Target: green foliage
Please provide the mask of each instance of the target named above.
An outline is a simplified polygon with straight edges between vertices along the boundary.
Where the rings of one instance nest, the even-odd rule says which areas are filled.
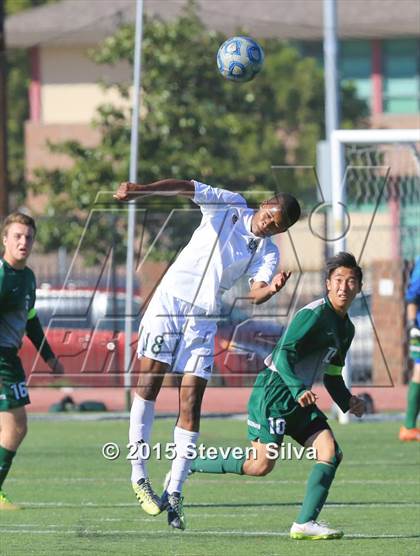
[[[24,165],[24,122],[29,118],[29,110],[28,93],[30,69],[27,51],[20,49],[8,49],[6,62],[7,72],[7,101],[8,115],[7,122],[8,144],[8,168],[10,192],[14,198],[12,204],[16,206],[23,202],[26,194],[25,188]],[[9,16],[24,10],[57,0],[5,0],[5,14]]]
[[[7,126],[8,140],[8,168],[10,188],[10,192],[17,198],[18,202],[23,200],[24,190],[24,121],[27,120],[29,112],[28,100],[29,72],[27,55],[25,51],[12,49],[7,52],[7,88],[8,110]]]
[[[139,181],[145,183],[168,177],[195,178],[211,184],[247,192],[252,198],[261,189],[274,189],[270,166],[285,164],[315,164],[315,144],[323,136],[323,74],[314,59],[302,57],[294,47],[277,40],[261,41],[266,54],[265,68],[255,80],[247,84],[239,84],[226,81],[218,74],[215,57],[219,45],[227,37],[206,30],[191,4],[178,19],[166,22],[156,19],[146,19],[144,27],[142,62],[142,95],[139,161]],[[40,224],[40,240],[45,250],[52,250],[63,244],[71,250],[77,246],[88,212],[99,189],[114,190],[119,182],[128,179],[130,131],[130,114],[107,104],[100,109],[94,123],[102,135],[102,142],[94,150],[69,141],[53,149],[69,155],[75,163],[71,169],[52,172],[41,170],[34,185],[36,193],[48,193],[47,213],[54,219]],[[114,64],[122,60],[133,63],[134,31],[132,26],[123,26],[90,55],[99,64]],[[171,252],[178,249],[185,236],[175,232],[167,240],[166,249]],[[292,172],[290,181],[281,188],[299,193],[299,185]],[[127,97],[130,83],[111,84]],[[89,252],[98,255],[98,242],[93,241]],[[155,230],[150,223],[148,232],[153,235]],[[356,112],[351,115],[353,121],[358,117]]]
[[[52,2],[58,0],[5,0],[5,11],[7,15],[11,15],[30,8],[39,6],[46,3]]]

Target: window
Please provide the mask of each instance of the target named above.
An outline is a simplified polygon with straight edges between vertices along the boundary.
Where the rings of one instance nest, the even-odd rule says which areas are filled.
[[[420,41],[416,39],[400,39],[398,40],[390,40],[384,41],[383,56],[383,98],[384,112],[389,113],[408,114],[420,112],[420,84],[419,73]]]
[[[352,83],[355,87],[358,98],[365,101],[371,106],[372,90],[372,81],[371,77],[372,69],[372,63],[371,42],[366,40],[354,40],[350,41],[342,41],[339,62],[339,71],[342,84]]]
[[[367,40],[348,40],[346,41],[340,41],[339,48],[338,66],[339,78],[342,84],[346,84],[351,83],[355,86],[357,97],[362,100],[366,101],[369,106],[371,106],[372,88],[372,81],[371,77],[372,69],[372,62],[371,41]],[[323,66],[323,42],[308,41],[299,44],[301,55],[314,57]]]

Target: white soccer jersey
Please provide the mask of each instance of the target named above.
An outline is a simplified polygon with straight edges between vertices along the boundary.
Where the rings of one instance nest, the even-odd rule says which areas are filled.
[[[279,263],[279,251],[270,238],[260,238],[251,233],[251,221],[254,211],[248,208],[245,199],[239,194],[193,181],[195,188],[194,202],[199,205],[203,216],[200,224],[193,234],[189,242],[168,270],[163,278],[160,286],[171,295],[205,310],[206,314],[217,314],[223,293],[231,288],[238,279],[245,274],[253,281],[270,282]]]

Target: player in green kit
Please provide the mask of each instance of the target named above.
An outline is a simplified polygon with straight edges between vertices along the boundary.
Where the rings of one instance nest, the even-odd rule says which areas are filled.
[[[267,475],[274,467],[276,459],[271,448],[281,446],[285,434],[290,436],[303,446],[315,448],[317,460],[308,479],[305,496],[298,516],[290,531],[291,538],[312,540],[341,538],[344,533],[317,522],[317,518],[325,502],[337,468],[342,458],[342,453],[327,422],[327,417],[316,405],[316,396],[312,391],[312,384],[323,375],[324,384],[332,398],[344,412],[349,411],[360,418],[365,410],[364,401],[349,392],[341,375],[347,352],[354,336],[354,327],[346,313],[356,295],[360,292],[362,283],[362,271],[352,254],[342,252],[327,261],[326,296],[307,305],[298,311],[266,362],[267,368],[260,372],[254,385],[248,405],[248,436],[252,444],[253,451],[239,459],[233,453],[225,459],[221,454],[216,459],[198,458],[193,461],[191,471],[209,473],[232,473],[256,476]]]
[[[11,502],[2,489],[3,483],[11,467],[13,458],[27,431],[27,420],[25,406],[30,403],[26,383],[25,374],[18,353],[25,332],[54,373],[63,373],[63,367],[55,357],[45,338],[41,325],[34,308],[36,288],[34,273],[25,265],[31,252],[36,232],[35,222],[32,218],[24,214],[16,212],[11,214],[5,219],[2,232],[4,255],[0,259],[0,510],[14,510],[20,507]]]

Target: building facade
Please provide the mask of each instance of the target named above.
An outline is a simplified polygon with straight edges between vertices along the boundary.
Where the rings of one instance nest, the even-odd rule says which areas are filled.
[[[40,166],[51,168],[71,163],[63,155],[51,154],[47,147],[47,141],[75,139],[91,147],[99,140],[98,132],[91,127],[97,107],[107,101],[127,106],[127,101],[123,101],[115,92],[107,91],[98,83],[105,82],[131,81],[131,68],[123,64],[113,67],[105,67],[95,64],[88,56],[89,49],[114,32],[120,24],[135,23],[135,0],[102,0],[96,3],[85,0],[62,0],[10,16],[6,21],[6,37],[9,48],[27,48],[30,57],[31,71],[29,92],[30,116],[25,129],[26,168],[28,177],[32,176],[34,169]],[[340,41],[339,68],[341,81],[354,83],[359,97],[367,101],[371,114],[370,123],[372,127],[397,128],[420,128],[420,3],[414,0],[337,0],[338,35]],[[247,28],[254,37],[275,37],[291,41],[297,45],[303,54],[316,57],[322,64],[323,0],[261,0],[257,3],[250,0],[198,0],[199,15],[208,27],[231,34],[239,27]],[[145,0],[145,13],[150,17],[169,19],[177,16],[185,6],[187,0]]]

